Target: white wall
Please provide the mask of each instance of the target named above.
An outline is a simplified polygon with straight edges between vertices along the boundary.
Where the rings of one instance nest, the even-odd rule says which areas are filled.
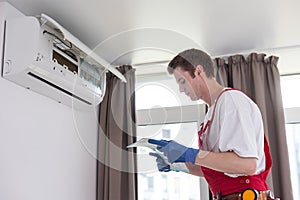
[[[97,125],[97,112],[93,109],[82,111],[75,111],[71,108],[58,103],[51,99],[19,86],[0,77],[0,200],[64,200],[68,199],[77,200],[94,200],[96,197],[96,160],[94,157],[96,151]],[[0,45],[1,49],[0,54],[0,59],[2,55],[2,36],[3,15],[9,10],[14,10],[6,3],[0,2]],[[10,11],[9,13],[14,15],[19,13]]]

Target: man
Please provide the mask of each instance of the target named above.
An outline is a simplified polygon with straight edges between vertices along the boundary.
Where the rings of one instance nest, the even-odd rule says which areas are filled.
[[[191,49],[182,52],[175,57],[169,64],[168,70],[170,74],[173,74],[179,86],[180,92],[183,92],[194,101],[201,99],[207,104],[209,108],[204,120],[199,129],[198,135],[199,139],[199,149],[188,148],[174,141],[166,141],[150,140],[149,142],[159,145],[159,150],[165,154],[171,164],[167,164],[163,159],[156,155],[157,159],[157,164],[160,171],[169,171],[171,166],[169,166],[184,162],[190,174],[205,177],[209,185],[215,199],[231,200],[246,199],[274,199],[270,191],[266,182],[266,178],[270,170],[272,163],[268,144],[264,136],[263,122],[259,108],[250,98],[240,91],[222,86],[215,80],[213,64],[211,57],[204,52],[196,49]]]

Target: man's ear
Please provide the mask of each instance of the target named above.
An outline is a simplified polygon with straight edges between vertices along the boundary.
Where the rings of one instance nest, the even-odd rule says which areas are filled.
[[[195,77],[197,75],[201,75],[202,72],[203,74],[203,69],[202,65],[197,65],[195,68]]]

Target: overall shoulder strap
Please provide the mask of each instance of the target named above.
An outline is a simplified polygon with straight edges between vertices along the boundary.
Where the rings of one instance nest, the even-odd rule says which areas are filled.
[[[230,88],[226,88],[223,90],[222,91],[218,96],[215,103],[212,114],[210,121],[209,119],[210,123],[212,123],[213,119],[214,119],[215,111],[218,101],[220,97],[224,92],[232,90],[236,90],[238,89]]]

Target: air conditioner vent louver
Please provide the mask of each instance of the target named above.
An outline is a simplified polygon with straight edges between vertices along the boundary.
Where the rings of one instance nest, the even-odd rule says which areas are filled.
[[[47,80],[40,77],[36,75],[31,72],[28,72],[28,76],[29,75],[40,81],[41,81],[54,88],[70,96],[71,97],[76,98],[76,99],[81,101],[89,105],[91,105],[93,104],[83,99],[69,91],[66,90],[48,81]]]

